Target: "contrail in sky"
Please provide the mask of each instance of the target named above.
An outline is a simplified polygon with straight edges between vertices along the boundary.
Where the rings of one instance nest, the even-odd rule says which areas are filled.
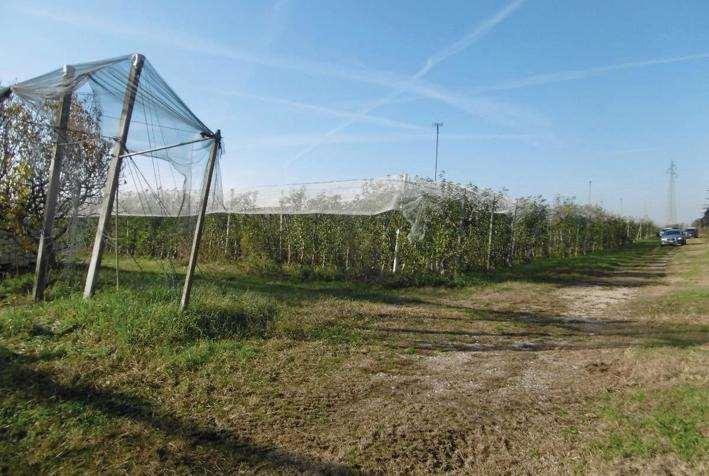
[[[455,91],[422,79],[428,72],[442,62],[464,50],[489,33],[498,25],[523,5],[524,0],[517,0],[508,4],[494,15],[477,25],[468,33],[445,48],[430,56],[413,75],[406,77],[386,71],[291,58],[285,58],[244,50],[200,36],[196,37],[181,32],[149,29],[137,25],[117,24],[96,16],[84,15],[75,11],[32,7],[24,4],[8,5],[13,11],[75,26],[83,29],[87,28],[124,37],[132,37],[151,42],[165,44],[183,51],[205,54],[269,68],[300,72],[378,86],[391,90],[390,94],[380,99],[364,105],[360,110],[349,112],[292,102],[290,106],[347,119],[346,123],[331,131],[302,151],[291,162],[298,159],[320,145],[331,135],[336,133],[356,122],[368,122],[405,128],[403,123],[367,114],[394,100],[404,92],[410,92],[417,96],[438,101],[474,117],[483,117],[503,125],[515,125],[519,123],[545,125],[548,121],[532,111],[495,99],[480,97],[485,93],[518,89],[599,76],[611,72],[709,59],[709,53],[705,53],[627,62],[592,68],[562,71],[525,77],[506,81],[465,91]],[[14,72],[4,71],[5,80]],[[274,15],[281,7],[275,6]]]
[[[681,56],[655,59],[622,63],[580,70],[570,70],[531,76],[515,80],[505,81],[491,86],[478,88],[473,90],[473,94],[479,94],[496,91],[510,90],[559,82],[582,79],[601,75],[610,72],[640,68],[652,66],[686,62],[705,59],[709,59],[709,53],[708,53]]]
[[[220,91],[219,94],[237,97],[281,105],[293,108],[330,116],[348,119],[359,122],[369,123],[382,126],[422,132],[429,129],[416,124],[399,121],[379,116],[364,114],[357,112],[331,108],[287,99],[259,95],[235,91]]]
[[[463,51],[492,31],[497,25],[503,21],[518,9],[527,0],[515,0],[509,4],[490,18],[477,25],[473,30],[455,42],[440,51],[429,57],[425,64],[418,72],[413,75],[411,79],[414,80],[424,76],[435,66],[449,58]]]
[[[197,37],[181,32],[147,29],[137,25],[117,24],[94,16],[84,15],[75,11],[41,8],[24,5],[12,5],[13,10],[24,14],[74,26],[83,29],[88,28],[122,37],[131,37],[166,45],[185,51],[219,57],[264,67],[337,78],[349,81],[374,85],[394,90],[392,97],[381,103],[376,102],[366,105],[364,109],[380,107],[400,95],[402,91],[409,91],[431,99],[438,100],[471,116],[489,118],[496,122],[507,125],[514,123],[520,118],[529,119],[526,111],[516,111],[512,105],[504,104],[494,105],[492,100],[472,99],[440,86],[420,80],[434,66],[465,49],[488,33],[522,4],[522,0],[512,2],[496,14],[478,25],[470,32],[444,49],[429,57],[424,65],[411,76],[407,77],[385,71],[345,67],[341,65],[291,58],[284,58],[247,51],[203,37]]]
[[[519,8],[527,0],[515,0],[491,17],[479,24],[465,36],[429,57],[421,68],[417,71],[403,84],[387,95],[364,106],[358,113],[366,115],[389,102],[408,89],[407,83],[414,82],[423,77],[433,68],[442,62],[466,49],[492,31],[496,26],[507,18]],[[324,134],[319,141],[315,142],[297,154],[285,165],[284,170],[295,162],[327,141],[329,137],[343,130],[353,124],[356,120],[349,120],[332,129]]]
[[[22,5],[11,5],[13,9],[21,13],[83,28],[89,28],[122,36],[131,36],[201,54],[207,54],[264,67],[287,70],[335,78],[389,88],[399,88],[403,86],[407,90],[427,98],[453,103],[458,101],[464,94],[447,90],[437,85],[410,78],[406,79],[395,73],[359,68],[348,68],[341,65],[289,58],[282,58],[245,51],[201,37],[191,37],[182,32],[152,31],[102,20],[94,16],[82,15],[74,11],[53,10]],[[472,94],[516,89],[597,76],[614,71],[709,59],[709,53],[696,54],[623,63],[580,70],[571,70],[530,76],[475,89]],[[429,58],[424,66],[413,76],[420,78],[438,63],[466,48],[483,36],[520,6],[522,1],[512,3],[459,40]]]
[[[371,144],[394,143],[410,143],[430,141],[430,133],[421,133],[398,132],[394,133],[339,133],[329,137],[332,144]],[[318,134],[308,133],[296,134],[276,134],[253,137],[245,137],[239,140],[239,149],[254,148],[287,149],[307,145],[319,138]],[[533,144],[541,140],[538,136],[530,134],[441,134],[441,138],[447,141],[470,142],[499,141],[513,141]]]

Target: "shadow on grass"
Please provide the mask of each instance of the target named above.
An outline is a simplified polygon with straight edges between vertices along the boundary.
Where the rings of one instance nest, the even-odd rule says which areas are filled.
[[[237,469],[243,470],[242,465],[262,471],[289,471],[306,473],[354,474],[354,469],[342,465],[318,461],[284,451],[274,447],[255,444],[245,439],[236,437],[228,430],[212,428],[194,419],[178,417],[163,411],[147,400],[121,392],[103,390],[86,384],[65,385],[58,382],[50,373],[31,368],[31,364],[42,359],[37,357],[28,357],[0,347],[0,392],[13,394],[42,405],[53,406],[62,403],[77,404],[87,409],[97,411],[111,418],[124,418],[147,425],[168,436],[181,438],[191,445],[216,450]],[[188,465],[192,470],[224,472],[223,461],[195,461],[190,455],[175,455],[177,465]]]
[[[500,271],[494,278],[494,281],[512,281],[549,283],[570,286],[586,286],[590,285],[636,287],[657,284],[666,274],[664,269],[672,250],[661,248],[652,243],[639,243],[627,248],[606,253],[594,253],[583,256],[564,259],[549,259]]]
[[[531,351],[554,350],[582,350],[638,346],[648,348],[667,346],[681,348],[700,346],[709,343],[709,330],[704,325],[645,323],[629,320],[622,320],[571,318],[532,312],[497,311],[485,309],[455,307],[468,311],[470,317],[449,317],[445,318],[472,324],[479,322],[492,322],[515,325],[520,330],[503,330],[492,332],[484,332],[453,330],[438,330],[408,326],[358,325],[356,329],[366,332],[385,343],[398,348],[445,351]],[[383,320],[399,319],[409,322],[412,318],[384,315]],[[433,323],[439,318],[430,318],[423,325]]]
[[[671,251],[645,242],[630,248],[613,252],[607,255],[595,254],[565,259],[546,260],[527,265],[518,266],[495,273],[471,273],[462,280],[472,285],[511,282],[547,283],[568,286],[611,286],[638,287],[658,284],[659,280],[665,276],[664,263],[657,261],[666,257]],[[194,292],[197,297],[206,287],[221,293],[252,291],[290,305],[298,305],[322,298],[335,298],[398,305],[409,304],[413,305],[432,304],[416,297],[404,295],[396,290],[381,284],[368,284],[344,281],[325,281],[304,282],[281,277],[275,278],[222,271],[208,271],[196,275]],[[165,284],[164,276],[159,272],[121,270],[121,286],[138,291]],[[175,288],[172,293],[164,293],[156,298],[169,302],[179,298],[179,289]],[[101,284],[104,289],[110,286],[111,273],[103,272]]]
[[[342,281],[314,282],[300,282],[288,279],[248,275],[221,269],[219,272],[203,271],[197,279],[195,297],[190,312],[197,336],[218,338],[245,335],[263,335],[276,314],[267,306],[242,308],[234,305],[234,301],[244,294],[251,293],[270,303],[277,302],[288,307],[307,306],[320,299],[332,298],[378,304],[422,306],[433,309],[443,307],[461,311],[470,316],[469,321],[482,320],[516,324],[527,328],[527,334],[493,334],[503,338],[539,338],[550,339],[565,332],[567,340],[577,336],[602,346],[599,336],[640,339],[644,332],[648,340],[663,340],[661,335],[673,335],[672,329],[643,330],[640,325],[627,321],[603,321],[587,319],[571,319],[560,316],[479,309],[414,295],[411,288],[404,292],[396,292],[383,286]],[[673,250],[658,247],[655,243],[639,243],[628,248],[606,253],[597,253],[573,258],[546,260],[515,267],[497,273],[468,276],[474,283],[523,282],[539,282],[570,286],[587,286],[591,285],[636,287],[657,284],[665,274],[664,266]],[[170,290],[164,287],[165,279],[161,273],[152,271],[127,271],[121,270],[121,284],[132,291],[140,298],[159,303],[174,304],[179,297],[179,289]],[[114,277],[104,271],[102,279],[104,286]],[[428,331],[423,329],[411,333],[435,335],[436,331]],[[466,338],[485,337],[481,334],[469,333]],[[545,332],[543,326],[555,326],[553,332]],[[548,344],[558,347],[563,346],[559,342]],[[459,319],[442,315],[440,319]],[[694,345],[695,339],[690,339],[689,345]],[[517,350],[510,344],[506,348]]]

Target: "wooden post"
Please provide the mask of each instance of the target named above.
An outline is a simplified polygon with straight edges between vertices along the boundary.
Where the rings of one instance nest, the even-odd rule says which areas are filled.
[[[552,245],[553,245],[552,241],[553,237],[552,230],[552,209],[550,206],[549,210],[549,214],[547,222],[547,229],[546,252],[546,257],[551,257],[552,253]]]
[[[91,257],[84,290],[84,298],[88,298],[93,295],[98,276],[102,254],[105,243],[108,224],[112,210],[122,164],[122,156],[125,152],[127,138],[129,131],[133,109],[138,88],[140,77],[145,59],[143,55],[135,54],[132,60],[132,66],[129,74],[125,92],[122,111],[119,122],[118,136],[111,153],[111,161],[103,194],[103,198]]]
[[[215,135],[203,182],[202,198],[195,228],[191,252],[182,295],[180,307],[180,311],[184,311],[189,304],[191,290],[194,271],[196,265],[206,210],[208,203],[209,195],[214,167],[220,146],[221,142],[221,132],[218,130]]]
[[[40,301],[44,299],[44,293],[46,285],[49,260],[53,252],[53,242],[52,233],[54,224],[60,177],[65,148],[68,141],[67,132],[71,106],[71,100],[73,92],[70,88],[70,83],[74,75],[74,68],[66,64],[63,69],[63,85],[67,90],[61,100],[60,109],[56,112],[55,121],[55,128],[56,138],[49,171],[49,180],[42,227],[38,248],[33,293],[34,301]]]

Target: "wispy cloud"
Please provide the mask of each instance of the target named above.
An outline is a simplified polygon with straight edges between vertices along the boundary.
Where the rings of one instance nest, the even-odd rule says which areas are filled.
[[[521,6],[524,0],[520,0],[511,3],[491,17],[478,25],[462,38],[429,57],[421,68],[411,78],[387,71],[367,69],[350,65],[333,64],[294,58],[285,58],[245,51],[232,46],[179,32],[161,30],[157,32],[102,20],[100,17],[83,15],[74,11],[38,8],[25,4],[11,6],[16,10],[25,14],[83,28],[93,29],[119,36],[129,36],[197,53],[210,55],[266,67],[328,77],[379,86],[383,88],[408,91],[425,98],[438,100],[479,118],[475,106],[462,108],[460,99],[464,97],[468,101],[474,101],[470,96],[471,92],[453,91],[438,85],[420,80],[431,68],[477,41]],[[558,82],[583,79],[617,71],[709,59],[709,52],[689,55],[629,62],[586,69],[571,70],[528,76],[474,89],[471,94],[476,95],[492,92],[530,87]],[[287,1],[275,3],[273,8],[274,16],[281,16]],[[493,120],[499,119],[493,115]]]
[[[403,143],[424,142],[430,144],[433,134],[429,131],[425,133],[336,133],[331,136],[327,144],[358,145],[385,143]],[[302,147],[310,144],[321,137],[318,133],[299,133],[297,134],[277,134],[252,137],[244,137],[236,141],[238,148],[243,149],[253,148],[258,149],[285,149]],[[508,141],[535,143],[539,142],[539,136],[532,134],[440,134],[442,142],[469,142]]]
[[[11,7],[26,14],[122,37],[131,37],[173,47],[185,51],[214,56],[265,67],[334,78],[377,86],[392,92],[382,98],[368,103],[355,111],[346,111],[285,100],[281,104],[345,119],[347,121],[321,137],[331,137],[358,121],[406,129],[413,125],[375,116],[370,113],[383,105],[396,101],[404,92],[423,98],[439,101],[474,118],[479,118],[497,125],[517,127],[549,127],[549,121],[540,114],[519,105],[483,96],[487,93],[531,87],[560,82],[585,79],[618,71],[709,59],[709,53],[704,53],[621,63],[585,69],[569,70],[531,76],[502,82],[468,91],[457,91],[426,81],[423,77],[435,66],[466,49],[486,35],[523,5],[523,0],[510,3],[490,17],[475,26],[461,38],[428,57],[423,64],[414,74],[407,77],[396,73],[369,69],[352,65],[326,63],[295,58],[285,58],[243,50],[230,45],[213,41],[201,36],[197,37],[181,32],[145,29],[127,24],[116,24],[96,16],[83,15],[75,11],[33,7],[26,4],[16,4]],[[278,2],[273,8],[273,15],[284,18],[286,2]],[[299,157],[308,153],[313,144],[309,144]],[[269,101],[279,101],[273,97]]]
[[[25,4],[12,6],[18,11],[24,14],[82,28],[87,28],[123,37],[131,37],[157,44],[167,45],[185,51],[209,55],[260,66],[346,80],[352,82],[374,85],[393,92],[381,100],[370,103],[356,113],[361,117],[367,116],[366,109],[374,110],[394,100],[404,92],[409,92],[431,99],[440,101],[475,118],[480,118],[495,124],[507,126],[522,123],[528,124],[530,113],[521,110],[517,112],[511,104],[495,104],[495,100],[466,97],[462,94],[422,80],[423,76],[439,63],[460,52],[480,39],[521,6],[524,0],[518,0],[511,3],[491,17],[477,25],[459,40],[429,57],[413,75],[407,77],[391,72],[292,58],[285,58],[246,51],[201,37],[194,37],[183,32],[165,31],[153,31],[125,24],[118,25],[95,16],[83,15],[74,11],[32,7]],[[283,7],[276,5],[273,14],[278,16]],[[351,124],[340,126],[346,128]]]
[[[237,91],[217,91],[222,95],[236,97],[279,105],[301,110],[308,111],[318,114],[346,119],[364,123],[368,123],[385,127],[397,128],[415,131],[428,131],[428,128],[413,123],[398,121],[380,116],[363,114],[356,112],[332,108],[286,99],[253,94]]]
[[[385,72],[369,70],[295,58],[286,58],[240,49],[234,46],[214,41],[202,36],[193,36],[183,32],[160,30],[151,30],[134,26],[124,23],[117,24],[96,16],[84,15],[75,11],[35,7],[25,4],[11,6],[19,13],[56,22],[122,37],[130,37],[176,48],[184,51],[208,55],[261,66],[310,74],[337,78],[351,81],[377,85],[387,88],[404,80],[401,76]],[[283,7],[274,7],[274,16],[279,16]]]
[[[471,96],[452,91],[434,84],[423,81],[417,81],[410,85],[409,91],[416,93],[423,97],[439,101],[474,118],[481,118],[498,125],[517,127],[521,125],[537,127],[546,127],[550,125],[548,120],[544,116],[520,106],[504,102],[498,99]]]
[[[508,126],[517,126],[521,124],[544,127],[549,126],[548,120],[537,113],[519,106],[504,102],[499,99],[491,99],[482,96],[488,93],[532,87],[561,82],[591,78],[618,71],[644,68],[656,66],[704,60],[709,59],[709,52],[696,54],[621,63],[585,69],[569,70],[530,76],[513,80],[503,81],[495,85],[480,87],[464,93],[450,90],[422,80],[412,81],[407,84],[407,90],[421,98],[438,100],[473,117],[482,118],[499,125]]]
[[[621,63],[586,69],[569,70],[530,76],[514,80],[504,81],[497,84],[485,87],[481,87],[473,90],[472,94],[480,94],[497,91],[511,90],[567,81],[584,79],[597,76],[616,71],[644,68],[659,65],[664,65],[709,59],[709,53],[701,53],[697,54],[671,57]]]

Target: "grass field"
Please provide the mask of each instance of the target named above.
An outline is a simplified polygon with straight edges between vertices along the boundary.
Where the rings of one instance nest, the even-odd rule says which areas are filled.
[[[216,265],[202,265],[190,312],[178,314],[179,282],[156,263],[121,261],[117,291],[114,270],[104,269],[100,290],[90,302],[80,298],[77,274],[66,273],[49,289],[49,301],[38,306],[29,302],[30,274],[0,281],[0,473],[151,472],[257,471],[270,472],[635,472],[706,473],[709,469],[709,353],[709,242],[700,239],[675,250],[644,242],[620,251],[561,260],[540,262],[491,275],[472,276],[453,287],[400,288],[337,281],[313,282],[250,276]]]

